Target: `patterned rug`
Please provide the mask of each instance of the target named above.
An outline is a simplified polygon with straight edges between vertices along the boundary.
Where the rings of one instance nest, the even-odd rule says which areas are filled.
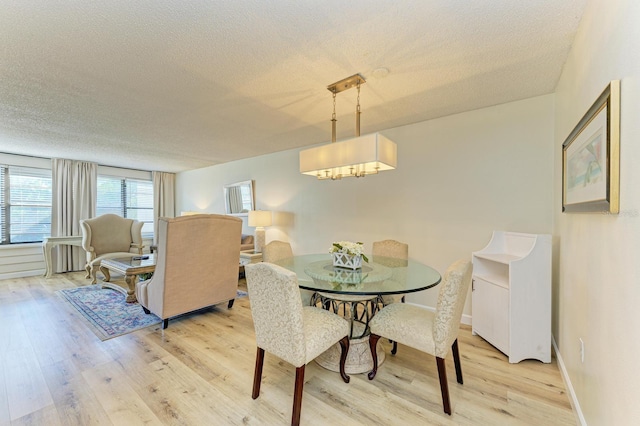
[[[58,293],[72,305],[89,323],[93,332],[103,341],[112,338],[126,334],[161,322],[160,318],[152,314],[146,315],[139,303],[126,303],[125,295],[115,290],[101,288],[100,284],[59,290]]]
[[[150,326],[161,323],[161,319],[153,314],[145,314],[140,304],[136,303],[126,303],[124,294],[114,290],[101,288],[100,284],[59,290],[57,293],[70,303],[88,322],[93,332],[103,341],[129,333]],[[238,298],[247,296],[246,292],[238,290]]]

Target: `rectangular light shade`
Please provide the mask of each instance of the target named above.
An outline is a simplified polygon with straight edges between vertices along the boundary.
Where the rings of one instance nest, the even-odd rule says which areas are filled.
[[[259,211],[253,210],[248,212],[248,226],[253,227],[263,227],[272,225],[272,211]]]
[[[320,179],[353,176],[361,176],[378,173],[380,171],[395,169],[397,164],[397,145],[386,137],[378,133],[374,133],[346,140],[304,150],[300,152],[300,173],[316,177]]]

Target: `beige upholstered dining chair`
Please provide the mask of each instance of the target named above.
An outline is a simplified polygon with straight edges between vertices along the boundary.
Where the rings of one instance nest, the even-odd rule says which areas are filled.
[[[114,214],[105,214],[97,217],[80,221],[82,233],[82,247],[86,252],[87,262],[85,268],[87,273],[86,278],[91,278],[91,284],[95,284],[97,280],[96,275],[102,260],[127,257],[133,257],[142,254],[143,245],[142,238],[142,231],[143,223],[132,219],[128,219]],[[104,267],[101,271],[106,275],[107,282],[109,279],[108,272]]]
[[[389,239],[387,240],[377,241],[372,244],[372,253],[375,262],[375,256],[380,256],[384,257],[404,260],[408,260],[408,244]],[[405,294],[398,294],[396,295],[383,295],[382,297],[383,307],[392,303],[405,303]],[[392,355],[397,353],[397,342],[393,341]]]
[[[263,262],[272,263],[277,262],[284,259],[293,257],[293,252],[290,243],[276,240],[275,240],[262,247],[262,256]],[[309,306],[314,292],[300,288],[301,299],[303,306]]]
[[[240,242],[242,220],[236,217],[214,214],[199,214],[170,218],[158,218],[158,248],[156,254],[156,266],[153,276],[148,280],[137,283],[135,291],[137,299],[147,313],[152,312],[163,320],[163,328],[167,327],[169,318],[210,306],[225,302],[231,308],[237,295]]]
[[[375,241],[372,246],[372,255],[392,258],[397,259],[408,260],[408,244],[402,243],[394,240]],[[392,303],[404,302],[404,294],[399,294],[397,295],[383,295],[383,306]]]
[[[302,307],[296,274],[277,265],[262,262],[245,266],[248,291],[256,337],[257,349],[252,396],[253,400],[259,397],[265,350],[296,367],[296,374],[293,404],[292,425],[300,424],[301,407],[305,365],[338,342],[341,344],[340,375],[347,384],[351,378],[345,373],[345,362],[349,346],[349,325],[346,320],[330,312],[311,306]]]
[[[262,256],[263,262],[272,263],[285,258],[293,257],[291,245],[287,242],[275,240],[269,243],[263,247]]]
[[[427,353],[436,357],[444,410],[447,414],[451,415],[451,410],[445,364],[445,359],[451,347],[458,383],[463,383],[457,339],[462,312],[471,280],[472,265],[470,261],[460,260],[451,265],[446,271],[440,291],[435,313],[419,306],[400,303],[391,304],[383,308],[370,322],[371,335],[369,341],[373,359],[373,369],[368,376],[371,381],[377,373],[377,354],[375,348],[380,337],[384,337]]]

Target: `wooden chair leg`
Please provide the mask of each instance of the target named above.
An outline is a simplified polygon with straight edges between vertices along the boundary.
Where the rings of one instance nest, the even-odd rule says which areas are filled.
[[[143,308],[144,313],[148,315],[149,314],[151,313],[150,310],[143,306],[142,308]]]
[[[445,360],[442,358],[436,357],[437,366],[439,377],[442,396],[444,412],[451,415],[451,410],[446,372]]]
[[[258,398],[260,391],[261,380],[264,358],[264,350],[259,347],[257,349],[254,376],[253,390],[252,393],[252,399]]]
[[[304,381],[305,365],[296,368],[296,373],[294,395],[293,407],[292,422],[291,421],[292,426],[297,426],[300,424],[301,408],[303,389]]]
[[[392,355],[396,355],[397,351],[398,345],[396,341],[393,341],[393,346],[391,352]]]
[[[341,352],[339,370],[340,368],[340,374],[342,378],[345,383],[350,383],[350,377],[346,374],[345,369],[345,364],[349,348],[349,340],[348,336],[346,336],[339,341],[341,348]]]
[[[236,299],[231,299],[228,303],[228,309],[231,309],[234,304],[235,300]]]
[[[377,343],[381,336],[373,334],[370,334],[369,339],[369,344],[372,356],[373,364],[373,368],[368,374],[368,379],[373,380],[377,373],[377,369],[378,363],[376,346],[377,348]]]
[[[453,356],[456,373],[457,381],[458,383],[463,384],[463,379],[460,360],[459,353],[458,344],[457,339],[453,341],[452,348],[452,354]]]
[[[163,329],[166,329],[168,326],[169,319],[167,318],[163,320]]]

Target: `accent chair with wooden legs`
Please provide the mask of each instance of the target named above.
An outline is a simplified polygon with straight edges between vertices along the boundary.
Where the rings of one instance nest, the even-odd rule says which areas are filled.
[[[346,384],[350,379],[345,370],[345,362],[349,346],[349,323],[342,317],[316,307],[302,305],[296,274],[277,265],[263,262],[244,266],[256,338],[257,350],[252,396],[253,400],[259,397],[265,350],[296,367],[295,385],[293,398],[292,425],[299,425],[303,392],[305,365],[338,342],[341,346],[340,375]]]
[[[143,249],[142,232],[143,222],[131,219],[124,218],[114,214],[105,214],[94,218],[81,220],[80,225],[82,232],[82,247],[86,253],[86,278],[91,278],[91,285],[97,282],[96,276],[98,268],[105,276],[107,282],[110,278],[109,271],[105,268],[100,268],[102,260],[109,259],[132,257],[141,255]]]
[[[369,380],[373,380],[377,373],[377,359],[376,346],[380,337],[384,337],[426,353],[435,356],[440,382],[444,412],[451,415],[451,408],[445,364],[445,359],[451,347],[456,371],[457,382],[463,384],[462,374],[457,339],[461,317],[471,281],[472,265],[470,261],[460,260],[451,265],[446,271],[440,290],[435,313],[419,306],[401,303],[395,303],[384,307],[370,322],[371,333],[369,342],[373,358],[373,369],[368,375]]]

